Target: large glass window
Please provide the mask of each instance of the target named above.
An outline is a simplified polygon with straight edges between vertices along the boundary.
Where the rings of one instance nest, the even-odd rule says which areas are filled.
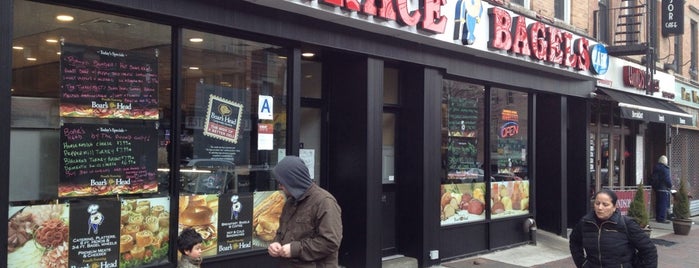
[[[8,218],[8,232],[14,237],[8,246],[8,262],[1,267],[49,267],[62,263],[67,267],[102,267],[118,264],[120,268],[168,263],[170,207],[168,173],[158,174],[157,168],[168,166],[167,145],[171,139],[169,135],[171,61],[170,56],[171,44],[170,27],[131,18],[46,4],[17,0],[14,4],[11,98],[10,153],[10,214]]]
[[[529,214],[529,189],[527,155],[528,135],[528,93],[496,88],[492,88],[491,92],[490,137],[490,171],[492,175],[491,190],[491,218],[497,218]]]
[[[484,163],[484,86],[449,80],[444,80],[443,84],[442,105],[442,160],[444,173],[441,179],[441,196],[440,200],[441,212],[441,225],[447,225],[484,220],[486,202],[485,198],[486,186],[483,167]]]
[[[284,199],[270,173],[277,161],[286,155],[286,58],[283,50],[276,46],[191,30],[183,30],[183,63],[184,82],[182,110],[183,126],[180,170],[181,174],[180,227],[196,227],[205,240],[203,256],[227,254],[256,249],[265,249],[274,237]],[[313,167],[313,156],[308,156],[311,174],[315,174]]]

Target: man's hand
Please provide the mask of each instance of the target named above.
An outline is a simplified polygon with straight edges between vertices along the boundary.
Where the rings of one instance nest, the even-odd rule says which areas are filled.
[[[277,242],[274,242],[268,246],[268,254],[273,257],[282,257],[284,252],[283,253],[283,248],[281,244]]]
[[[281,245],[280,243],[277,242],[271,243],[268,248],[268,254],[273,257],[279,257],[290,258],[291,256],[290,244]]]

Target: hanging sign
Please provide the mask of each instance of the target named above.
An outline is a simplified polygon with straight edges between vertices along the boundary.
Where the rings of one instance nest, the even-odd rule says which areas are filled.
[[[662,0],[661,5],[661,32],[663,36],[676,35],[682,35],[684,31],[684,0]]]

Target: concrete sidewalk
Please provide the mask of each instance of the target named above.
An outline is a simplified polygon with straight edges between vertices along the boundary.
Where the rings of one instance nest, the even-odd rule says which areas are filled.
[[[575,267],[569,252],[567,239],[551,233],[541,231],[537,232],[537,245],[526,245],[467,258],[450,261],[434,267],[460,268],[477,267],[531,267],[544,268]],[[693,217],[695,224],[688,236],[675,235],[671,223],[664,224],[651,221],[652,232],[651,236],[658,250],[659,258],[659,267],[663,268],[686,267],[699,267],[699,227],[696,223],[699,222],[699,217]]]

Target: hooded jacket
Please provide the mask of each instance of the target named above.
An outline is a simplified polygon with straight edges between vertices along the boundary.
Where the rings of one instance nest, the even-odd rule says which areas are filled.
[[[576,267],[621,267],[628,268],[632,267],[632,259],[636,250],[639,250],[638,256],[642,258],[642,267],[657,267],[657,249],[648,236],[643,231],[637,223],[624,217],[617,210],[609,219],[599,222],[597,220],[593,210],[580,220],[571,233],[569,240],[569,247]]]
[[[280,258],[280,267],[338,267],[338,253],[342,238],[342,230],[341,210],[336,200],[330,193],[314,184],[303,161],[299,158],[294,156],[287,156],[277,164],[273,171],[278,182],[284,186],[286,191],[292,196],[288,196],[280,218],[280,224],[274,241],[283,244],[290,244],[291,258]]]
[[[670,174],[669,167],[665,164],[659,162],[655,166],[653,170],[653,172],[658,180],[655,190],[658,191],[666,191],[672,188],[672,182],[670,178]]]

